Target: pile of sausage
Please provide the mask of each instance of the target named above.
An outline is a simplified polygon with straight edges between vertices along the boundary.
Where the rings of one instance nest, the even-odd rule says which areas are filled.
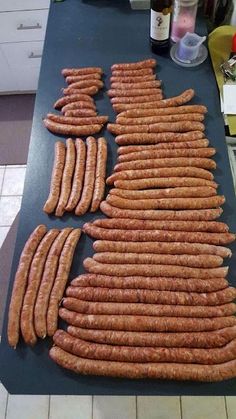
[[[65,211],[74,211],[76,215],[83,215],[90,209],[91,213],[97,211],[104,195],[107,157],[107,141],[102,137],[97,140],[92,137],[88,137],[85,143],[82,139],[78,138],[74,141],[70,138],[66,140],[66,145],[60,141],[55,143],[55,149],[54,164],[52,173],[50,190],[48,198],[43,208],[46,213],[50,214],[55,211],[55,215],[61,217]]]
[[[100,67],[87,67],[83,68],[70,68],[61,70],[69,87],[62,89],[64,96],[55,101],[54,108],[60,110],[63,115],[50,113],[44,118],[44,123],[48,130],[56,134],[60,134],[68,136],[85,136],[92,135],[101,131],[101,130],[108,120],[108,116],[98,116],[96,110],[96,106],[92,96],[96,94],[104,85],[101,78],[103,72]]]
[[[39,225],[32,233],[28,239],[21,254],[13,286],[8,316],[8,341],[10,346],[16,348],[21,334],[26,344],[33,346],[37,341],[37,337],[44,338],[48,335],[52,336],[55,332],[57,328],[59,304],[63,296],[71,266],[73,259],[74,251],[81,234],[81,229],[65,228],[62,230],[55,229],[47,230],[46,225]]]
[[[217,195],[217,185],[211,172],[217,166],[211,158],[215,153],[204,136],[204,116],[207,110],[203,105],[185,105],[195,95],[191,89],[176,97],[163,100],[159,82],[153,73],[155,59],[137,63],[112,65],[111,89],[109,93],[114,109],[118,113],[116,124],[108,124],[108,130],[117,135],[118,153],[118,162],[107,183],[115,186],[100,207],[109,218],[86,223],[82,229],[95,240],[93,246],[96,253],[83,261],[87,273],[74,279],[68,288],[59,313],[60,317],[68,323],[67,331],[57,330],[53,337],[55,345],[50,351],[51,358],[60,365],[77,373],[132,378],[152,378],[199,381],[218,381],[236,377],[236,305],[233,301],[236,297],[236,289],[230,286],[226,278],[228,267],[223,265],[224,259],[231,257],[231,251],[226,246],[235,240],[235,235],[229,232],[227,224],[215,220],[221,216],[224,197]]]

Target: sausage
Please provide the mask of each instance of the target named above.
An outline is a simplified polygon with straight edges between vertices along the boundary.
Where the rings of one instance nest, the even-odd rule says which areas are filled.
[[[93,212],[97,211],[102,200],[104,195],[105,187],[106,168],[107,158],[107,143],[105,138],[102,137],[98,139],[98,143],[97,158],[96,166],[95,181],[92,201],[91,206],[91,212]]]
[[[100,79],[92,78],[90,79],[82,80],[78,80],[71,82],[69,88],[74,89],[82,89],[90,87],[96,87],[99,89],[103,88],[104,84],[103,83]]]
[[[75,142],[76,152],[76,163],[74,173],[72,186],[69,198],[65,208],[66,211],[72,211],[76,206],[80,198],[83,185],[84,174],[85,170],[86,150],[86,146],[82,139],[77,138]]]
[[[223,260],[220,256],[212,255],[193,255],[183,254],[179,255],[165,254],[157,254],[147,253],[143,254],[137,253],[124,253],[104,251],[93,255],[93,259],[98,262],[110,264],[118,264],[122,263],[133,264],[161,264],[165,265],[186,266],[190,267],[211,268],[217,267],[222,265]]]
[[[85,357],[91,359],[126,362],[139,362],[143,363],[152,362],[165,362],[188,363],[204,364],[208,365],[226,362],[234,359],[236,354],[236,339],[233,340],[224,347],[222,348],[205,349],[189,348],[166,348],[162,347],[156,348],[147,348],[120,346],[112,346],[104,344],[88,343],[72,336],[63,330],[57,330],[53,338],[54,343],[59,347],[66,351],[75,355]]]
[[[72,110],[91,110],[95,112],[96,111],[96,107],[94,103],[89,101],[77,101],[75,100],[64,105],[61,109],[62,114],[64,114]]]
[[[93,258],[86,258],[83,262],[84,268],[90,273],[107,275],[124,276],[136,276],[134,275],[143,276],[160,276],[167,277],[188,278],[192,277],[205,279],[209,278],[218,277],[225,278],[228,272],[228,267],[220,267],[208,269],[200,268],[193,268],[180,266],[166,265],[158,264],[160,265],[153,265],[141,264],[137,265],[131,264],[125,264],[127,265],[119,264],[113,265],[96,262]],[[232,292],[236,292],[234,288]]]
[[[113,83],[120,83],[125,84],[127,83],[138,84],[141,82],[151,81],[156,80],[156,75],[154,74],[144,74],[142,75],[135,75],[131,76],[124,75],[122,78],[122,75],[112,76],[110,78],[110,82]]]
[[[75,209],[75,214],[79,216],[85,214],[89,207],[92,200],[94,188],[95,178],[96,167],[97,151],[97,144],[96,139],[92,137],[88,137],[86,140],[87,148],[86,164],[85,169],[84,182],[82,194],[80,199]]]
[[[79,313],[96,315],[100,314],[119,315],[137,315],[166,317],[198,317],[202,318],[221,317],[232,315],[236,312],[236,305],[233,303],[225,304],[217,306],[183,306],[179,305],[175,306],[171,305],[144,304],[140,303],[128,303],[91,302],[80,300],[75,296],[75,298],[69,297],[63,299],[63,307],[69,310]]]
[[[112,70],[112,76],[119,77],[123,77],[121,78],[125,79],[128,77],[143,77],[147,75],[153,75],[153,71],[152,68],[143,68],[141,69],[128,69],[116,70]]]
[[[174,167],[154,168],[138,170],[134,169],[130,170],[123,170],[119,172],[112,174],[107,180],[107,184],[113,184],[117,180],[132,180],[139,179],[140,182],[148,181],[149,178],[154,178],[153,181],[159,181],[159,178],[173,178],[178,177],[182,178],[189,177],[194,178],[192,177],[200,178],[208,180],[213,181],[214,177],[212,173],[207,170],[197,167],[186,166],[184,167]]]
[[[208,221],[177,221],[173,220],[168,222],[161,220],[141,220],[131,219],[133,220],[118,218],[112,218],[108,219],[96,219],[93,223],[93,225],[104,228],[115,229],[140,230],[167,230],[165,229],[176,231],[187,231],[206,232],[221,233],[228,232],[229,228],[228,225],[222,222]]]
[[[175,278],[168,278],[160,277],[162,278],[144,277],[118,277],[101,275],[87,274],[83,274],[74,279],[70,284],[70,296],[73,296],[72,291],[72,287],[98,287],[113,288],[134,289],[138,288],[145,289],[152,289],[162,291],[176,291],[203,292],[210,292],[225,288],[229,285],[227,280],[223,278],[217,278],[205,280],[188,278],[189,279]],[[67,295],[69,295],[69,288],[67,288]],[[74,298],[77,298],[76,294]],[[218,314],[213,315],[217,316]]]
[[[156,68],[157,62],[155,59],[146,59],[141,61],[130,63],[125,63],[113,64],[111,67],[111,72],[119,70],[117,71],[123,70],[121,71],[132,70],[136,70],[140,69],[142,70],[146,68],[152,68],[152,70],[155,66]]]
[[[181,194],[187,196],[187,195],[196,194],[197,188],[205,187],[216,190],[217,186],[218,186],[215,182],[201,178],[193,177],[182,177],[154,178],[149,178],[129,180],[120,180],[118,175],[116,180],[115,174],[110,176],[107,180],[108,184],[114,180],[115,187],[128,190],[137,190],[153,188],[159,188],[160,197],[162,195],[168,194],[174,197]],[[196,187],[196,191],[192,193],[192,192]],[[117,172],[122,174],[125,172]],[[139,171],[142,172],[142,170]],[[189,189],[189,191],[186,190]]]
[[[59,141],[58,140],[55,144],[54,149],[54,160],[52,174],[51,179],[49,196],[48,196],[47,200],[44,205],[43,210],[48,214],[52,213],[55,209],[57,205],[60,196],[61,184],[62,180],[66,154],[66,148],[63,142]]]
[[[156,133],[171,132],[169,131],[176,132],[199,131],[204,131],[205,127],[201,122],[189,121],[180,121],[182,122],[164,123],[160,123],[145,125],[124,125],[108,123],[107,127],[108,131],[115,135],[119,135],[133,133]]]
[[[131,145],[140,144],[154,144],[170,142],[174,142],[193,141],[198,139],[202,139],[204,137],[204,133],[201,131],[189,131],[191,132],[179,133],[172,132],[158,133],[142,133],[124,134],[116,136],[115,142],[119,145],[126,145],[133,144]]]
[[[179,157],[213,157],[216,152],[215,148],[213,148],[207,147],[209,148],[204,148],[180,149],[174,150],[176,149],[162,150],[146,150],[129,153],[118,157],[118,162],[137,160],[148,159],[158,158]]]
[[[67,95],[69,96],[64,96],[56,101],[53,106],[55,109],[59,109],[70,103],[80,101],[85,102],[89,104],[94,105],[93,99],[89,96],[90,95],[79,93],[75,93],[77,94]]]
[[[60,230],[54,229],[50,229],[43,238],[38,247],[33,258],[29,271],[27,288],[25,293],[21,311],[20,324],[21,332],[25,343],[32,346],[36,343],[37,339],[35,332],[34,323],[34,308],[43,272],[44,266],[48,253],[53,242],[58,235]]]
[[[100,208],[103,213],[109,217],[125,218],[132,219],[138,219],[161,220],[190,220],[199,221],[214,220],[220,217],[223,211],[222,208],[209,209],[201,210],[180,210],[176,211],[168,210],[134,210],[122,209],[115,207],[111,205],[105,201],[101,201]]]
[[[186,106],[181,106],[177,107],[177,106],[165,108],[151,109],[133,109],[122,112],[119,116],[122,117],[132,118],[143,117],[156,116],[167,115],[176,114],[174,115],[180,114],[184,114],[199,113],[203,114],[207,113],[207,109],[205,106],[201,105],[184,105]]]
[[[197,167],[207,169],[216,169],[216,164],[214,160],[208,158],[188,157],[179,157],[175,158],[164,158],[144,160],[136,160],[128,162],[119,163],[114,166],[114,171],[133,170],[153,168],[170,167],[192,167],[190,166]]]
[[[66,95],[75,95],[78,94],[76,93],[81,94],[79,93],[92,96],[96,94],[99,90],[100,89],[96,86],[93,86],[81,89],[72,88],[72,85],[71,85],[67,88],[62,89],[63,94]]]
[[[51,290],[53,286],[57,271],[58,263],[61,252],[65,242],[69,234],[72,230],[72,228],[64,228],[55,239],[50,249],[46,260],[42,277],[37,297],[35,304],[34,313],[34,325],[36,334],[38,337],[45,338],[47,333],[47,326],[46,322],[48,305]]]
[[[97,124],[89,125],[84,125],[78,126],[66,124],[62,124],[54,122],[48,119],[44,119],[44,124],[48,130],[52,132],[52,133],[70,136],[77,136],[84,135],[84,136],[92,134],[97,133],[102,129],[102,125]]]
[[[81,234],[81,230],[79,228],[73,230],[68,236],[66,240],[60,256],[59,261],[58,268],[55,280],[51,291],[50,296],[47,313],[47,333],[50,337],[54,334],[57,328],[58,315],[59,305],[63,295],[65,289],[69,274],[72,262],[75,249],[76,246]]]
[[[214,382],[234,378],[236,374],[236,361],[234,360],[226,362],[221,364],[211,365],[164,363],[144,363],[122,362],[90,360],[72,355],[56,346],[54,346],[49,350],[49,355],[57,364],[78,374],[107,376],[134,379],[148,378],[155,379],[183,380]]]
[[[47,119],[58,123],[72,125],[80,126],[82,125],[103,124],[107,123],[108,119],[108,116],[104,116],[84,117],[76,117],[70,116],[72,117],[61,115],[51,114],[47,114]]]
[[[134,106],[136,109],[136,105],[140,105],[140,106],[145,103],[149,103],[158,102],[162,100],[163,98],[162,90],[157,88],[155,89],[144,89],[136,90],[138,89],[128,90],[109,90],[108,92],[111,98],[110,100],[111,100],[112,105],[116,105],[117,104],[122,105],[126,105],[128,104]]]
[[[81,314],[62,308],[59,311],[59,316],[70,325],[80,327],[87,329],[96,329],[129,331],[150,332],[188,332],[209,331],[236,325],[236,320],[235,316],[231,316],[211,318],[198,318],[164,317],[115,315],[112,316],[108,315],[91,315]]]
[[[73,110],[69,110],[64,113],[65,116],[68,117],[84,117],[97,116],[97,112],[92,109],[75,109]]]
[[[101,80],[101,74],[97,73],[87,73],[89,74],[84,74],[76,75],[66,76],[66,83],[69,84],[76,82],[82,81],[85,80]]]
[[[130,90],[141,89],[148,89],[153,88],[152,95],[153,91],[156,91],[156,88],[160,88],[161,86],[161,81],[159,80],[152,80],[150,81],[145,81],[133,82],[133,81],[129,83],[126,81],[124,84],[123,81],[116,81],[111,83],[111,89],[114,90],[123,90],[121,91],[132,89]]]
[[[127,253],[125,252],[144,253],[171,254],[176,255],[183,254],[196,255],[194,254],[209,255],[216,255],[222,257],[222,258],[231,257],[232,253],[230,249],[226,247],[212,245],[199,243],[170,242],[137,242],[123,241],[125,242],[118,241],[98,240],[93,243],[93,247],[96,252],[110,251],[115,252],[120,252]],[[190,222],[181,221],[185,226],[185,232],[187,229],[185,224],[201,224],[201,222],[192,221]],[[173,222],[169,220],[168,225],[170,229]],[[179,222],[175,222],[176,225]],[[132,221],[137,221],[135,220],[129,220]]]
[[[188,198],[171,198],[149,199],[129,199],[113,194],[109,194],[106,199],[108,203],[114,206],[125,209],[145,210],[152,209],[164,209],[168,210],[187,209],[208,209],[220,207],[225,201],[224,196],[220,196],[218,195],[210,197],[204,198],[195,198],[193,201]]]
[[[155,347],[163,346],[166,347],[182,347],[205,348],[223,347],[229,342],[236,337],[236,327],[234,326],[220,329],[212,331],[168,333],[166,332],[162,333],[154,332],[136,332],[103,330],[87,329],[80,328],[73,326],[68,326],[67,332],[73,336],[88,341],[103,343],[114,345],[138,346]]]
[[[188,114],[174,114],[157,116],[139,117],[133,118],[121,117],[119,114],[116,119],[116,123],[122,125],[136,125],[153,124],[161,122],[165,122],[194,121],[198,121],[202,122],[204,119],[204,114],[190,113]]]
[[[163,198],[184,198],[191,197],[189,198],[198,197],[208,197],[216,195],[216,189],[212,187],[207,186],[197,187],[187,187],[160,189],[137,190],[133,190],[119,189],[118,185],[123,182],[115,182],[117,189],[111,189],[110,194],[121,196],[124,198],[131,199],[131,198],[136,199],[145,199],[156,198],[154,199]]]
[[[17,270],[15,275],[9,308],[8,313],[8,321],[7,330],[8,342],[11,347],[16,348],[19,340],[20,321],[20,317],[25,291],[27,286],[28,274],[30,268],[31,262],[38,247],[41,241],[47,230],[45,225],[38,225],[35,229],[31,234],[26,242],[21,254],[19,261]]]
[[[117,152],[119,156],[123,156],[123,155],[135,152],[150,150],[174,149],[190,149],[205,148],[209,146],[209,140],[205,139],[182,142],[161,143],[152,145],[138,145],[122,146],[118,147],[118,148]]]
[[[77,76],[89,74],[97,74],[102,75],[103,73],[103,72],[102,68],[98,67],[85,67],[83,68],[63,68],[61,72],[64,77],[71,76]]]

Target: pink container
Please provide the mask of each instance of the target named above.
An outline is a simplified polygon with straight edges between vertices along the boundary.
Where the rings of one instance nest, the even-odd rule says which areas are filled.
[[[171,37],[172,41],[177,42],[188,32],[193,33],[195,29],[196,16],[198,3],[198,0],[175,0],[173,16],[172,20]]]

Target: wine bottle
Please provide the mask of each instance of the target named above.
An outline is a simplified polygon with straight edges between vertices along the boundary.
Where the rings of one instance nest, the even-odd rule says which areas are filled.
[[[170,45],[170,32],[171,20],[172,4],[172,0],[151,0],[150,23],[150,41],[153,52],[158,53],[166,52]]]

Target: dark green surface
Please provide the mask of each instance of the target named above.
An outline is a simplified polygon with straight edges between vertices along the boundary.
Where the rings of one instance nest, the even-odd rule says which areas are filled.
[[[148,44],[149,16],[148,11],[132,11],[127,1],[98,0],[90,1],[68,0],[61,3],[52,3],[50,14],[35,110],[24,194],[9,292],[10,296],[14,276],[21,251],[28,236],[38,224],[44,223],[49,227],[82,226],[85,221],[98,217],[100,213],[79,218],[68,215],[59,220],[54,217],[49,217],[43,213],[42,208],[47,197],[54,155],[54,143],[58,138],[47,131],[42,125],[42,117],[52,110],[52,105],[59,96],[63,81],[60,71],[64,67],[87,66],[102,66],[105,73],[106,89],[109,85],[110,67],[115,62],[134,61],[152,56]],[[33,394],[118,394],[171,395],[196,394],[236,395],[236,379],[221,383],[206,383],[174,382],[155,380],[130,380],[80,376],[61,369],[49,359],[48,350],[51,345],[51,339],[40,342],[32,349],[21,343],[15,351],[6,344],[6,318],[5,320],[0,356],[0,378],[10,393]],[[224,206],[224,214],[222,219],[228,223],[232,231],[236,231],[236,203],[225,142],[223,121],[221,116],[217,88],[209,59],[197,68],[189,70],[177,66],[167,57],[158,57],[158,77],[163,80],[164,92],[167,97],[175,95],[190,87],[195,89],[196,95],[193,103],[203,103],[208,107],[209,113],[206,119],[206,134],[212,145],[218,149],[216,159],[218,167],[215,173],[216,181],[220,184],[219,193],[224,193],[227,202]],[[91,238],[83,236],[78,245],[71,272],[70,279],[83,271],[82,262],[85,257],[93,254]],[[108,98],[101,92],[95,99],[100,114],[108,114],[112,121],[115,117]],[[110,174],[116,159],[116,146],[110,133],[104,132],[109,144],[108,174]],[[230,282],[235,285],[235,257],[230,260],[231,271]],[[204,34],[204,25],[202,30],[198,30],[199,34]]]

